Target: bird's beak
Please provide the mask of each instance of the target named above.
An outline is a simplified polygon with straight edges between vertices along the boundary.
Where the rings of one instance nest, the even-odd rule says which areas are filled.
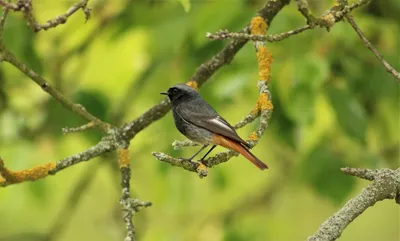
[[[168,95],[168,92],[161,92],[160,94],[164,95]]]

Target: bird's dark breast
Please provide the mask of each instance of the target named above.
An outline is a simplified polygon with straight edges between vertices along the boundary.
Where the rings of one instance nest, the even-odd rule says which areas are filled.
[[[173,115],[175,124],[178,130],[184,135],[191,140],[205,145],[211,143],[212,139],[212,133],[209,131],[203,128],[198,127],[188,122],[182,118],[173,110]]]

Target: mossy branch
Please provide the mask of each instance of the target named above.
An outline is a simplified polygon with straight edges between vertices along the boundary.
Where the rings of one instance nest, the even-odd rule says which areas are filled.
[[[347,202],[343,207],[324,222],[319,228],[316,233],[309,237],[308,237],[307,241],[331,241],[339,238],[346,227],[356,218],[364,212],[364,211],[378,202],[387,199],[395,199],[398,204],[400,204],[400,168],[395,170],[387,169],[374,170],[354,168],[343,168],[342,171],[347,174],[373,181],[370,185],[364,189],[355,197]]]
[[[34,32],[38,32],[42,30],[47,30],[51,28],[57,27],[58,25],[66,23],[69,17],[71,16],[80,9],[82,9],[85,15],[87,21],[90,17],[90,8],[86,8],[89,0],[82,0],[78,2],[69,8],[65,13],[48,20],[45,24],[39,24],[34,16],[32,12],[33,11],[32,0],[19,0],[15,3],[6,2],[2,0],[0,0],[0,5],[6,8],[6,9],[10,9],[14,11],[21,11],[23,14],[29,26]]]

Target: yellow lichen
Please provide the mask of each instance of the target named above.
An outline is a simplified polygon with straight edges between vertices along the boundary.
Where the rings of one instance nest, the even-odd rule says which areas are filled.
[[[269,99],[267,94],[265,93],[261,93],[258,99],[255,107],[252,112],[253,115],[257,115],[259,112],[260,111],[267,110],[271,110],[273,109],[273,105],[271,101]]]
[[[260,111],[260,107],[258,102],[257,102],[255,107],[254,108],[251,112],[252,115],[258,115],[258,114]]]
[[[252,141],[258,141],[259,138],[258,137],[256,133],[257,132],[253,132],[249,135],[248,139]]]
[[[326,15],[321,17],[321,19],[325,24],[328,27],[332,27],[335,23],[336,20],[335,19],[334,15],[331,13],[330,13]]]
[[[120,168],[128,167],[130,164],[130,159],[129,150],[127,149],[120,148],[122,149],[118,149],[118,154],[119,164]]]
[[[273,109],[273,105],[271,101],[266,93],[261,93],[263,94],[260,94],[258,101],[259,106],[261,111],[266,110],[271,110]]]
[[[198,90],[198,85],[196,81],[192,80],[189,81],[185,84],[187,85],[197,90]]]
[[[260,80],[262,80],[268,82],[270,79],[271,65],[273,60],[272,57],[271,53],[269,52],[265,46],[260,46],[258,49],[257,53],[257,57],[259,70],[259,76]]]
[[[207,166],[200,162],[198,162],[197,172],[200,172],[207,171]]]
[[[256,35],[266,35],[267,31],[267,27],[268,27],[265,21],[262,17],[258,16],[255,16],[251,21],[251,34]]]
[[[33,168],[20,171],[12,171],[6,168],[3,162],[0,158],[0,174],[3,178],[0,178],[0,184],[5,185],[7,185],[19,183],[26,181],[33,181],[44,178],[44,177],[48,176],[49,171],[50,171],[56,167],[56,164],[53,162],[41,165],[38,166]]]

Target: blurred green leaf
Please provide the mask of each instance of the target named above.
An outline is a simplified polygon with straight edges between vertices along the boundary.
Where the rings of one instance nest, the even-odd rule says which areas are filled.
[[[296,77],[299,82],[309,85],[311,89],[316,90],[320,88],[324,81],[326,81],[329,75],[329,67],[326,59],[321,58],[319,55],[313,54],[309,54],[311,55],[304,57],[306,58],[298,59],[294,64],[296,68]]]
[[[35,48],[35,34],[27,25],[24,19],[20,18],[16,18],[11,15],[9,15],[5,24],[3,38],[5,46],[23,63],[36,72],[36,73],[41,74],[43,73],[43,67],[41,61],[37,52]]]
[[[305,83],[296,83],[293,87],[290,92],[289,99],[289,109],[290,109],[289,113],[291,118],[300,124],[308,124],[313,120],[314,114],[315,93],[312,89],[311,85]]]
[[[87,90],[81,90],[76,93],[73,98],[75,102],[84,106],[88,112],[89,112],[98,118],[102,120],[105,120],[106,114],[108,110],[109,105],[107,97],[101,92],[97,91]]]
[[[296,128],[296,123],[289,117],[287,113],[284,109],[283,104],[280,98],[276,98],[272,97],[274,106],[273,118],[271,118],[270,126],[268,131],[274,132],[274,136],[279,140],[283,142],[288,144],[289,146],[294,147],[295,145],[295,135],[294,135]],[[276,82],[272,82],[271,87],[272,93],[277,93],[277,86]]]
[[[254,229],[257,229],[254,224],[255,223],[236,223],[236,221],[233,217],[228,215],[224,217],[223,222],[224,220],[224,231],[225,231],[223,240],[226,241],[243,241],[254,240],[258,240],[257,237],[256,233]]]
[[[41,180],[34,182],[30,182],[28,186],[30,192],[35,199],[43,205],[46,200],[47,188],[46,182],[42,180]]]
[[[179,0],[179,1],[183,7],[185,11],[185,12],[189,12],[190,11],[191,3],[190,5],[190,0]]]
[[[330,99],[332,106],[335,111],[337,120],[339,124],[348,135],[354,138],[361,143],[365,143],[365,134],[367,126],[367,121],[365,111],[363,108],[354,96],[350,94],[347,90],[336,87],[330,84],[327,89],[329,99]]]
[[[83,90],[76,93],[73,98],[75,103],[83,105],[87,110],[87,111],[101,120],[107,121],[106,117],[109,107],[109,103],[107,98],[102,92],[89,90]],[[97,132],[89,131],[84,133],[87,138],[93,142],[98,141],[101,137],[101,133]],[[74,112],[70,114],[75,115]]]
[[[227,187],[228,182],[226,174],[222,169],[215,169],[215,173],[214,171],[212,177],[212,182],[213,182],[215,187],[219,190],[221,190]]]
[[[310,152],[301,163],[301,175],[303,180],[309,185],[311,185],[314,190],[322,196],[329,198],[334,203],[338,205],[343,202],[354,186],[355,182],[355,179],[344,174],[339,169],[346,166],[341,155],[336,154],[331,150],[329,149],[328,145],[323,143]]]
[[[167,175],[173,167],[164,162],[158,161],[157,162],[157,173],[164,177],[168,176]],[[163,152],[174,157],[184,157],[183,154],[182,150],[176,150],[171,146],[173,145],[169,145],[165,150],[160,150]]]

